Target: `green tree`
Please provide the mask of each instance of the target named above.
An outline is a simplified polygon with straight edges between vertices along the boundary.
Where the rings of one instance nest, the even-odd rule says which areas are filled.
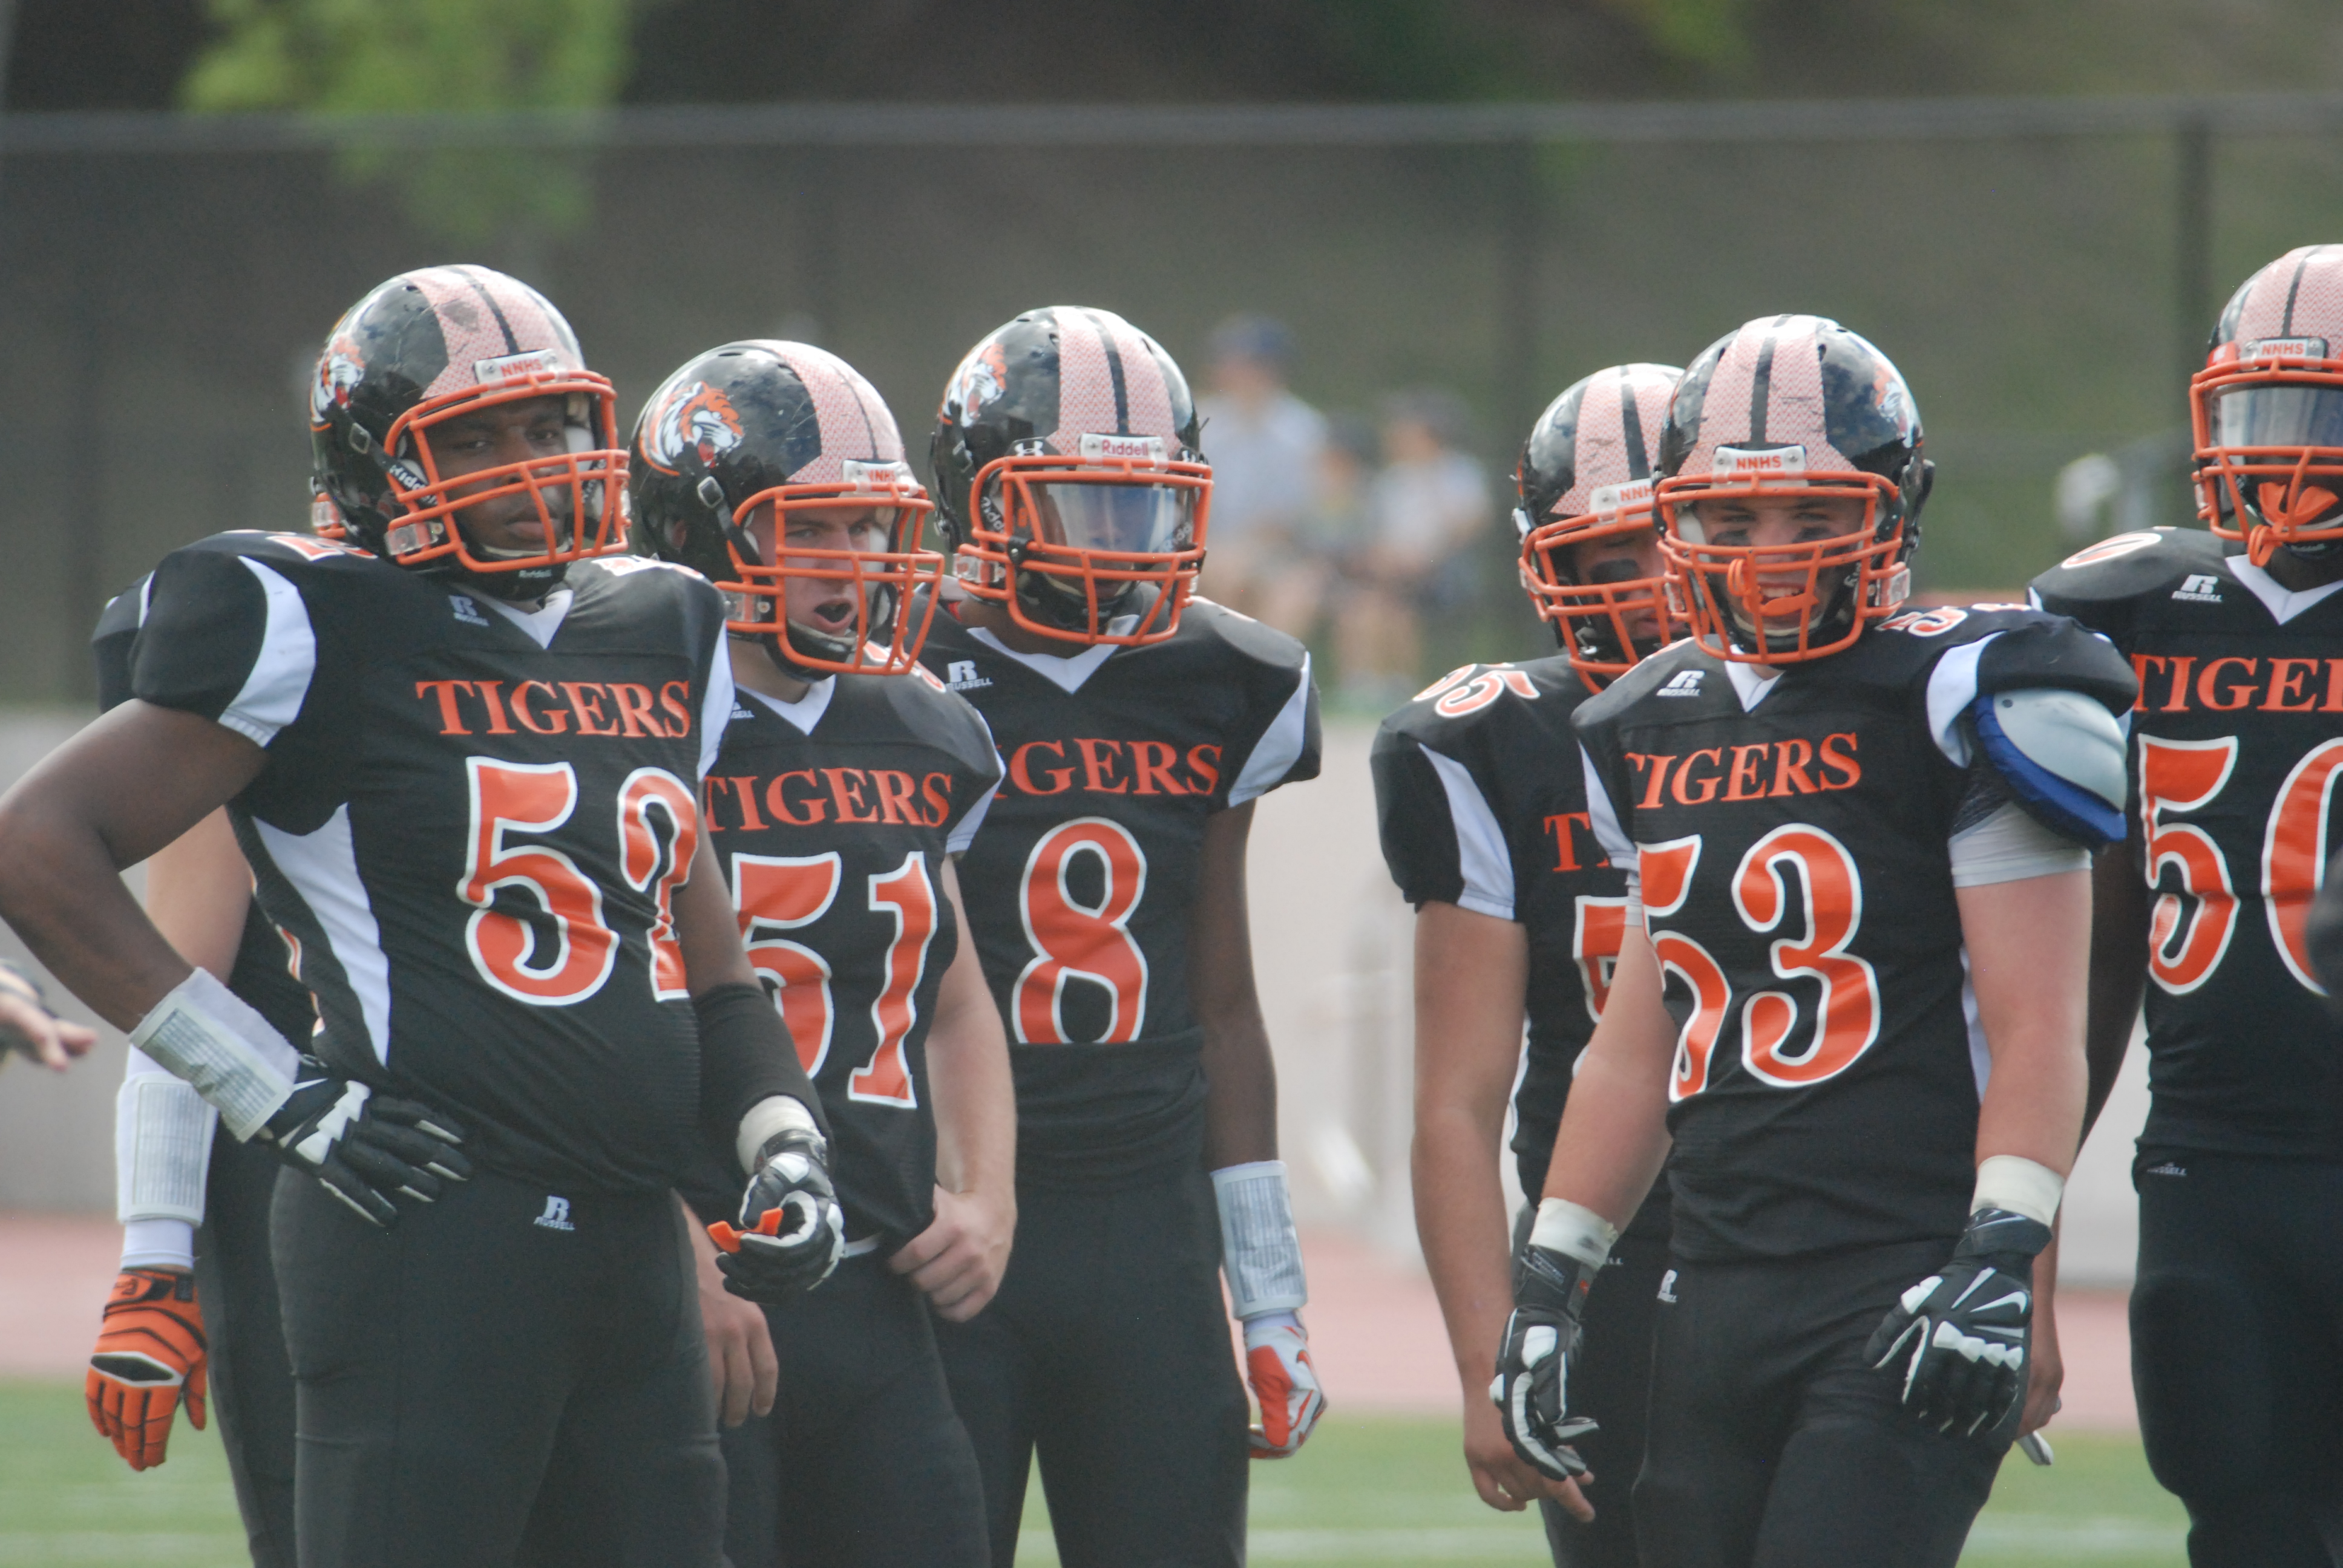
[[[209,0],[215,35],[182,85],[184,105],[197,112],[295,110],[324,115],[602,108],[614,102],[629,71],[629,0]],[[589,209],[587,170],[573,155],[507,147],[413,149],[356,147],[340,154],[339,166],[352,178],[389,183],[417,222],[450,242],[475,243],[501,233],[556,233],[578,226]]]

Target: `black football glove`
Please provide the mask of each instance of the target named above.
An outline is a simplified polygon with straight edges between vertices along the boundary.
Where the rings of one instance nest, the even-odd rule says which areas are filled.
[[[721,1253],[717,1261],[727,1292],[760,1304],[780,1304],[820,1284],[838,1265],[844,1245],[844,1219],[826,1166],[827,1142],[810,1128],[791,1127],[765,1141],[742,1201],[738,1229],[719,1222],[709,1228]]]
[[[1515,1262],[1513,1280],[1514,1310],[1507,1323],[1490,1393],[1500,1412],[1503,1432],[1521,1459],[1554,1480],[1572,1479],[1587,1473],[1588,1467],[1570,1443],[1599,1430],[1594,1419],[1568,1416],[1568,1377],[1578,1351],[1584,1304],[1595,1271],[1562,1251],[1533,1244],[1524,1247]]]
[[[1975,1211],[1952,1257],[1939,1271],[1908,1289],[1874,1332],[1865,1353],[1873,1365],[1903,1382],[1902,1402],[1917,1419],[1942,1431],[1970,1434],[1995,1427],[2013,1411],[2026,1392],[2032,1297],[2031,1262],[2051,1240],[2050,1227],[2009,1211],[1989,1208]]]
[[[414,1102],[375,1094],[369,1086],[337,1073],[319,1059],[303,1054],[292,1094],[253,1136],[270,1144],[289,1165],[317,1179],[327,1190],[372,1224],[387,1229],[399,1218],[394,1194],[429,1203],[442,1195],[442,1182],[468,1181],[472,1168],[458,1149],[465,1134],[452,1121]]]

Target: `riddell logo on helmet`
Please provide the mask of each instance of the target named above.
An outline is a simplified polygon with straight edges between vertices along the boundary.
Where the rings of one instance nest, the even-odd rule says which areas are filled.
[[[1761,450],[1720,446],[1715,449],[1711,473],[1715,477],[1736,477],[1803,472],[1806,466],[1805,446],[1791,445]]]
[[[1166,463],[1166,445],[1161,437],[1094,433],[1081,435],[1079,445],[1080,457],[1086,461],[1134,461],[1160,467]]]
[[[477,383],[484,385],[498,385],[540,375],[558,374],[565,369],[559,351],[554,348],[528,353],[478,360],[474,366]]]

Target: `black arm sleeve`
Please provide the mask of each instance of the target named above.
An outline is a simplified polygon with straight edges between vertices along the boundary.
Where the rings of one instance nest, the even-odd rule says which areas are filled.
[[[705,1127],[729,1142],[748,1110],[774,1094],[793,1097],[806,1106],[827,1139],[830,1131],[819,1095],[802,1067],[779,1015],[759,984],[738,982],[718,986],[692,999],[701,1045],[700,1114]]]

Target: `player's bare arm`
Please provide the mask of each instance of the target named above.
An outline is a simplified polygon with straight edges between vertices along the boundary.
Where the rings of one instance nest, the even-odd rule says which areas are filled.
[[[1516,1513],[1542,1495],[1568,1503],[1576,1488],[1544,1476],[1515,1453],[1485,1392],[1512,1303],[1509,1228],[1496,1160],[1520,1051],[1529,957],[1525,926],[1435,900],[1417,911],[1414,938],[1415,1121],[1411,1169],[1417,1230],[1444,1320],[1463,1393],[1464,1453],[1477,1494],[1492,1508]]]
[[[1516,1309],[1501,1342],[1491,1393],[1507,1436],[1523,1460],[1564,1487],[1562,1504],[1583,1522],[1594,1514],[1579,1486],[1594,1479],[1568,1442],[1592,1425],[1570,1419],[1569,1372],[1578,1349],[1579,1318],[1591,1281],[1661,1171],[1671,1141],[1666,1126],[1667,1079],[1675,1042],[1675,1026],[1664,1005],[1661,971],[1644,930],[1631,925],[1624,934],[1609,1000],[1576,1070],[1523,1265],[1528,1286],[1516,1282]]]
[[[106,713],[35,766],[0,801],[0,913],[66,988],[116,1028],[131,1029],[194,968],[166,939],[120,879],[119,871],[160,851],[231,799],[259,773],[266,754],[255,742],[209,719],[133,700]]]
[[[1615,1228],[1624,1226],[1643,1201],[1664,1163],[1671,1142],[1666,1125],[1667,1077],[1676,1041],[1676,1027],[1664,1004],[1661,971],[1645,930],[1633,925],[1624,932],[1610,999],[1577,1070],[1543,1197],[1575,1203]]]
[[[2087,1138],[2113,1089],[2139,1019],[2148,968],[2149,890],[2140,872],[2137,820],[2130,837],[2098,852],[2092,869],[2088,997],[2085,1045],[2088,1074],[2083,1131]]]
[[[1004,1030],[983,976],[960,894],[956,862],[946,859],[941,880],[963,938],[940,984],[926,1051],[938,1139],[934,1221],[889,1259],[889,1267],[925,1292],[937,1313],[952,1322],[966,1322],[989,1304],[1006,1271],[1015,1229],[1015,1100]]]
[[[1275,1072],[1253,973],[1244,866],[1253,812],[1251,802],[1213,815],[1206,826],[1191,930],[1191,961],[1196,1013],[1203,1031],[1202,1060],[1207,1081],[1205,1161],[1209,1170],[1277,1159]]]
[[[2089,873],[2076,871],[1956,890],[1964,941],[1992,1068],[1978,1115],[1977,1156],[1980,1163],[1997,1155],[2022,1158],[2064,1176],[2070,1171],[2080,1137],[2087,1078],[2082,1040],[2087,1006],[2091,891]]]
[[[145,906],[150,921],[181,956],[226,982],[234,968],[252,894],[252,878],[224,807],[216,810],[148,859]]]

